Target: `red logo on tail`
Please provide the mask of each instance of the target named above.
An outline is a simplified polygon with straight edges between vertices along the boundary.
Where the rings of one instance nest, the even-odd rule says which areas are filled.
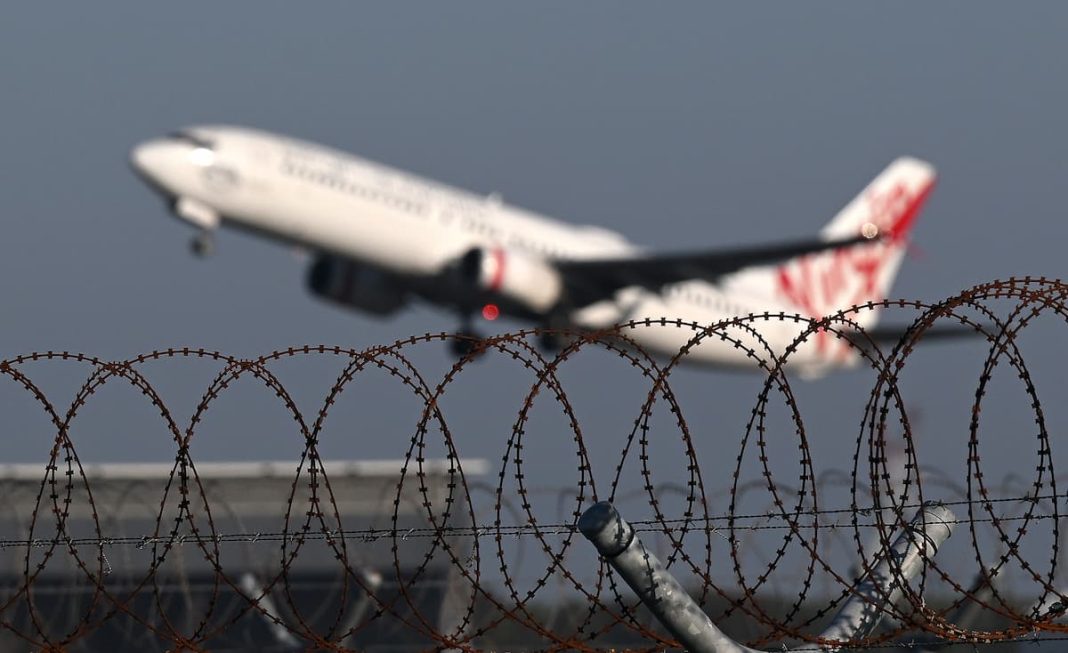
[[[913,195],[904,183],[900,182],[883,192],[869,191],[865,196],[867,207],[868,221],[877,226],[882,237],[879,241],[801,257],[781,265],[777,270],[778,291],[806,317],[821,318],[840,309],[873,301],[881,301],[884,290],[879,285],[881,272],[891,255],[900,247],[904,247],[903,239],[916,218],[933,184],[929,183]],[[818,351],[825,352],[829,340],[826,333],[820,332],[816,339]]]

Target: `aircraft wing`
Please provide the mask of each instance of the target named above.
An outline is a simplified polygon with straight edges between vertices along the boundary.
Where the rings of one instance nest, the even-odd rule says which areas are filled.
[[[750,266],[771,264],[799,256],[872,242],[873,238],[862,236],[837,240],[812,239],[768,245],[697,252],[664,254],[607,259],[555,261],[555,265],[562,275],[571,301],[579,306],[610,297],[619,289],[635,286],[656,290],[665,285],[695,279],[713,281],[722,276]]]

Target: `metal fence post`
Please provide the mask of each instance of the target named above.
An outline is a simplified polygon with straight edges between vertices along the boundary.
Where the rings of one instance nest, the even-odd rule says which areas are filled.
[[[647,550],[632,528],[609,502],[600,502],[590,507],[579,519],[578,528],[594,545],[600,554],[636,593],[644,604],[687,650],[697,653],[752,653],[756,651],[733,640],[718,628],[663,565],[656,556]],[[868,634],[875,628],[888,605],[901,596],[902,586],[922,568],[924,559],[932,556],[951,533],[955,518],[950,510],[940,504],[925,504],[907,527],[895,540],[886,553],[857,586],[852,597],[845,603],[821,637],[832,641],[820,646],[825,650],[839,650],[843,642]]]
[[[931,558],[950,535],[956,520],[951,510],[942,504],[927,503],[919,509],[911,522],[897,537],[868,573],[856,586],[853,593],[820,636],[825,639],[843,642],[869,635],[879,623],[888,608],[900,599],[905,584],[922,569],[925,559]]]
[[[638,595],[641,600],[667,629],[687,650],[697,653],[748,653],[756,651],[738,643],[726,635],[715,625],[678,582],[664,567],[657,557],[646,549],[631,527],[609,502],[600,502],[589,508],[579,519],[578,528],[594,545],[600,554]]]

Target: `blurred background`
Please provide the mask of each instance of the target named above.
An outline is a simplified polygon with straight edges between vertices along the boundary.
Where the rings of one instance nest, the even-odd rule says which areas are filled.
[[[31,5],[8,9],[0,27],[0,208],[6,233],[0,265],[0,355],[67,349],[119,360],[155,348],[192,345],[249,357],[292,345],[328,343],[360,349],[415,334],[455,329],[455,316],[418,306],[394,319],[378,320],[323,304],[304,291],[305,257],[261,240],[224,230],[215,257],[198,261],[188,253],[189,232],[131,172],[126,159],[133,144],[184,125],[208,122],[247,125],[314,140],[569,221],[606,226],[660,251],[758,242],[811,235],[893,158],[906,153],[932,160],[941,174],[892,295],[935,301],[982,281],[1027,274],[1061,277],[1068,225],[1061,215],[1068,162],[1064,32],[1068,9],[1050,1],[1012,12],[990,3],[878,8],[819,3],[796,6],[692,4],[672,8],[601,3],[525,6],[328,3],[295,11],[282,3],[187,3],[169,8],[118,2],[59,10]],[[961,444],[984,346],[955,342],[918,353],[908,391],[926,420],[918,428],[936,447]],[[702,443],[734,447],[761,378],[684,370],[676,384]],[[806,415],[832,444],[854,434],[870,382],[858,371],[798,385]],[[472,405],[457,409],[454,419],[510,426],[530,376],[489,361],[470,377]],[[289,456],[290,434],[271,434],[271,421],[237,403],[214,409],[226,437],[212,442],[213,457],[243,458],[252,445],[263,455]],[[591,354],[572,365],[591,404],[586,434],[605,442],[618,427],[599,402],[649,389]],[[84,455],[137,460],[171,456],[168,443],[84,423],[93,445]],[[373,425],[412,431],[410,409],[383,389],[360,418]],[[298,393],[318,402],[337,372],[292,370]],[[156,378],[190,394],[190,407],[213,375],[215,368]],[[1057,357],[1060,327],[1039,323],[1029,329],[1039,359]],[[341,439],[352,457],[400,455],[392,441]],[[445,347],[426,347],[426,364],[448,369]],[[34,461],[42,454],[12,441],[4,455]],[[1056,364],[1034,372],[1051,376],[1046,393],[1064,378]],[[1018,433],[994,441],[1018,452]],[[84,371],[54,380],[80,386]],[[501,435],[482,433],[491,448]]]

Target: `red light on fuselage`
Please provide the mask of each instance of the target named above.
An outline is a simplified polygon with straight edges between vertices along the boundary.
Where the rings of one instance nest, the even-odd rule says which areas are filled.
[[[481,313],[484,319],[491,321],[496,320],[500,315],[500,309],[496,304],[490,303],[483,306]]]

